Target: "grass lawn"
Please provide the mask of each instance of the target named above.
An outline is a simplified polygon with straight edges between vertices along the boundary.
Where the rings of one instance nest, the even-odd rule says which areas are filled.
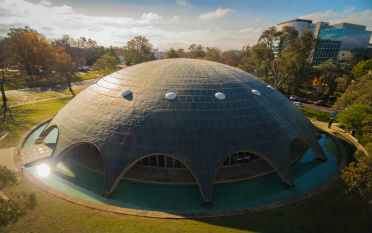
[[[63,90],[58,90],[54,91],[65,95],[72,95],[70,91],[68,90],[70,89],[65,89]],[[78,94],[86,88],[73,88],[73,90],[76,95]]]
[[[328,122],[331,116],[334,120],[334,123],[337,123],[337,116],[332,116],[326,113],[318,111],[304,107],[299,107],[300,110],[309,118],[315,118],[317,120],[325,122]]]
[[[319,195],[296,204],[265,212],[241,216],[192,220],[170,220],[128,216],[100,211],[77,205],[61,199],[42,191],[21,176],[18,180],[17,185],[3,188],[2,192],[11,197],[16,193],[24,192],[28,193],[35,192],[37,200],[37,205],[34,210],[30,211],[16,223],[11,223],[6,226],[0,226],[0,231],[5,232],[369,232],[372,228],[372,209],[370,204],[355,193],[345,194],[346,185],[340,180]],[[62,98],[26,105],[19,106],[12,109],[16,120],[11,127],[11,137],[6,137],[0,144],[2,146],[14,145],[16,139],[34,125],[52,116],[72,98]],[[349,161],[353,159],[353,145],[346,140],[342,140],[351,155]]]
[[[16,95],[7,96],[8,104],[8,106],[13,107],[11,106],[22,104],[24,104],[28,102],[38,101],[39,100],[52,98],[57,97],[62,97],[62,95],[53,91],[46,91],[42,92],[33,92]],[[0,96],[0,102],[2,102],[2,98]]]
[[[99,76],[100,75],[92,74],[83,74],[78,76],[83,80],[86,80],[95,78]]]
[[[6,124],[7,128],[3,127],[0,132],[10,132],[0,143],[0,147],[7,147],[16,145],[16,141],[28,130],[33,126],[45,120],[54,116],[67,102],[72,99],[69,97],[65,97],[57,99],[39,102],[31,104],[22,105],[11,108],[11,110],[13,117],[13,121],[7,120]]]

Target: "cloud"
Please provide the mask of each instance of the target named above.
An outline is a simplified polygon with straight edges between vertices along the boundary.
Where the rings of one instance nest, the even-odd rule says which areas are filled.
[[[176,3],[178,6],[187,7],[192,8],[192,5],[188,3],[184,0],[177,0]]]
[[[321,11],[306,15],[299,16],[299,18],[304,19],[310,19],[314,21],[312,22],[323,21],[328,22],[331,24],[341,23],[344,22],[357,24],[366,25],[367,26],[367,30],[372,30],[372,12],[371,10],[367,10],[359,12],[356,12],[354,7],[353,7],[342,10],[344,11],[334,12],[333,10]]]
[[[172,21],[176,21],[180,20],[180,16],[176,15],[170,20]]]
[[[151,13],[144,13],[141,18],[141,22],[145,24],[150,24],[159,22],[162,18],[162,16],[155,13],[149,12]]]
[[[57,6],[53,2],[45,1],[34,3],[28,2],[25,0],[1,0],[0,9],[0,36],[5,36],[10,27],[20,27],[29,26],[35,29],[50,39],[60,38],[63,35],[69,35],[75,38],[83,37],[90,38],[97,41],[99,45],[108,46],[123,46],[135,36],[142,35],[149,39],[156,49],[166,50],[171,47],[187,49],[192,44],[202,44],[206,46],[218,47],[223,50],[234,49],[239,49],[248,44],[255,44],[260,35],[262,28],[247,28],[240,30],[226,30],[214,27],[213,30],[198,29],[196,24],[192,29],[186,29],[182,26],[183,20],[187,20],[187,16],[178,17],[178,15],[167,18],[161,15],[151,12],[144,13],[137,18],[129,17],[95,16],[86,15],[75,11],[71,6],[65,5]]]
[[[204,20],[208,20],[213,19],[220,18],[224,17],[234,11],[230,8],[224,9],[221,7],[214,11],[208,12],[200,15],[199,18],[199,19]]]
[[[254,23],[256,23],[260,22],[261,18],[256,18],[254,21]]]

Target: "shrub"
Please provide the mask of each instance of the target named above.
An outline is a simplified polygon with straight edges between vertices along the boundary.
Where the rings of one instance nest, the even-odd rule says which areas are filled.
[[[17,179],[15,175],[8,169],[6,167],[0,166],[0,189],[8,185],[14,185],[16,183]]]
[[[329,115],[329,114],[322,112],[306,108],[302,107],[300,108],[299,108],[307,117],[311,118],[315,118],[317,120],[325,122],[328,122],[331,117],[335,120],[332,122],[336,123],[338,122],[337,117]]]

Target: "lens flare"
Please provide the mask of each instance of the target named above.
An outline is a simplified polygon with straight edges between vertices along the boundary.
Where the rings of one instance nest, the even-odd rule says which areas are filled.
[[[47,177],[50,173],[50,169],[48,165],[46,164],[42,164],[38,166],[37,167],[37,174],[41,177]]]

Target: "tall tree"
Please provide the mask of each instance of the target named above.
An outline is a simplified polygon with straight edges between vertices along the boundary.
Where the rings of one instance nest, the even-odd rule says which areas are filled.
[[[201,45],[191,44],[193,45],[190,45],[188,49],[189,51],[189,57],[194,59],[199,58],[203,58],[205,55],[204,47]]]
[[[127,65],[132,65],[148,61],[155,60],[155,56],[153,51],[153,47],[151,43],[150,43],[148,39],[142,36],[136,36],[135,38],[127,42],[127,44],[124,48],[123,54]]]
[[[325,88],[326,84],[329,87],[328,94],[332,94],[334,91],[336,87],[336,78],[340,76],[341,74],[341,70],[339,64],[335,62],[336,61],[332,58],[327,61],[315,67],[314,67],[316,72],[322,77],[323,84],[322,87],[322,93],[324,93]]]
[[[2,97],[2,105],[1,109],[6,109],[8,108],[7,99],[5,92],[5,84],[11,73],[9,70],[11,68],[12,62],[12,53],[11,51],[7,40],[1,40],[0,43],[0,71],[1,73],[0,86]]]
[[[19,69],[26,71],[28,75],[32,75],[39,72],[41,70],[46,71],[50,70],[51,66],[53,65],[52,48],[46,40],[46,38],[35,30],[28,27],[23,28],[11,28],[7,39],[9,42],[9,46],[15,58],[19,63]]]
[[[75,94],[71,86],[71,81],[72,83],[73,78],[75,78],[75,74],[76,70],[75,65],[72,59],[68,53],[66,53],[64,48],[62,47],[56,47],[54,50],[54,56],[55,60],[54,67],[54,71],[62,77],[65,78],[67,84],[70,92],[71,92],[74,97],[76,95]]]

